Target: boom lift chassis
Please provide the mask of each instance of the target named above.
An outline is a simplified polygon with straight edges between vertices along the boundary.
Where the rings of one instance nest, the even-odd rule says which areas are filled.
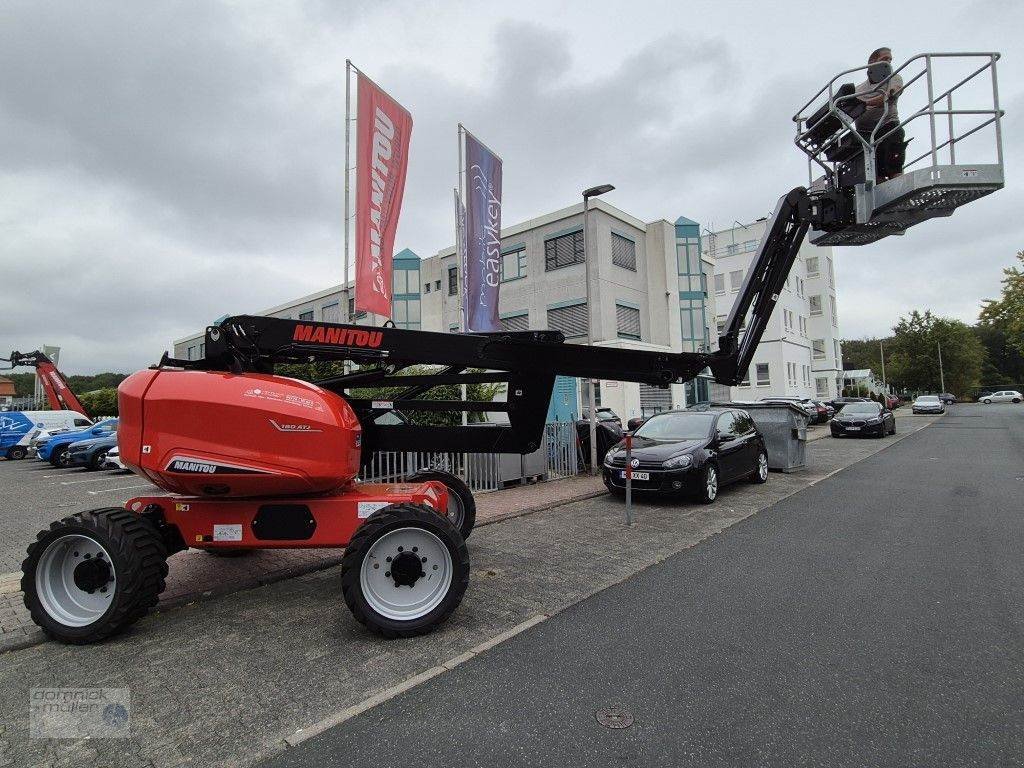
[[[357,620],[386,637],[420,635],[444,620],[460,602],[468,582],[469,564],[465,541],[475,520],[472,494],[457,476],[438,471],[419,473],[396,485],[356,483],[359,466],[379,451],[531,452],[538,448],[556,375],[638,382],[661,386],[690,379],[708,368],[718,382],[735,385],[743,379],[809,228],[820,242],[855,245],[883,238],[1002,187],[998,103],[992,113],[1000,162],[984,172],[951,173],[938,166],[933,129],[933,169],[894,199],[899,180],[875,186],[870,180],[843,186],[854,150],[829,160],[833,145],[853,130],[844,98],[829,85],[826,104],[810,119],[797,115],[797,144],[828,172],[808,188],[797,187],[779,199],[714,352],[671,353],[566,344],[562,333],[549,331],[450,334],[242,315],[228,318],[205,330],[205,356],[199,360],[164,358],[151,370],[137,373],[120,385],[120,451],[124,463],[171,494],[132,498],[124,507],[81,512],[40,533],[24,561],[22,586],[31,615],[51,636],[73,644],[97,641],[128,626],[156,603],[167,571],[167,556],[187,547],[216,551],[277,547],[345,547],[341,581],[344,598]],[[392,412],[504,412],[508,425],[424,426],[385,416]],[[439,385],[499,383],[507,387],[505,402],[446,400],[428,396]],[[309,384],[274,375],[275,365],[334,361],[342,363],[343,373]],[[394,390],[385,401],[359,397],[359,388]],[[872,169],[874,136],[863,139],[866,169]],[[875,68],[870,79],[883,87],[893,73]],[[929,109],[914,114],[935,116],[935,97],[929,70]],[[987,54],[994,79],[996,54]],[[887,226],[871,229],[872,215]]]

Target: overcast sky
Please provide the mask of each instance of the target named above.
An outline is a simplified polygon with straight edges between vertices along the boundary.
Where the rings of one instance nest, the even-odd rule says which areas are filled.
[[[583,187],[610,181],[618,187],[607,201],[646,221],[684,216],[719,227],[765,215],[782,192],[807,181],[806,165],[793,145],[791,116],[834,72],[858,64],[875,46],[891,44],[898,61],[921,51],[998,50],[1008,184],[1005,189],[954,214],[871,246],[836,251],[841,333],[847,339],[887,332],[901,314],[918,307],[973,322],[981,299],[998,295],[1000,272],[1024,245],[1024,187],[1016,170],[1024,153],[1024,68],[1019,55],[1024,3],[981,0],[971,3],[855,3],[833,8],[788,2],[470,3],[309,0],[224,3],[3,0],[0,11],[0,351],[61,345],[63,368],[70,373],[136,369],[155,362],[172,341],[227,313],[254,311],[341,282],[345,58],[350,58],[404,104],[415,117],[409,174],[396,246],[429,256],[452,242],[451,187],[456,183],[456,124],[461,121],[504,157],[504,223],[510,224],[574,203]]]

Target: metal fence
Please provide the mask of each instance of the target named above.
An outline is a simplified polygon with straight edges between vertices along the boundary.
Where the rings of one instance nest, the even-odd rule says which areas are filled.
[[[545,426],[543,446],[533,454],[489,454],[432,452],[376,452],[359,477],[368,482],[398,482],[417,471],[435,469],[450,472],[462,478],[475,493],[497,490],[514,483],[524,483],[532,479],[549,480],[577,474],[579,449],[574,422],[549,423]]]

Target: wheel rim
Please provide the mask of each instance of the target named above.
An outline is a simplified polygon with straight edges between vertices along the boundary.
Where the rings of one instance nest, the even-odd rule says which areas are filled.
[[[390,531],[372,544],[362,562],[360,572],[360,584],[364,598],[371,609],[385,618],[402,621],[411,621],[427,615],[440,604],[448,593],[453,579],[453,563],[448,548],[439,537],[427,530],[417,527],[405,527]],[[418,560],[421,574],[416,576],[413,563]]]
[[[713,466],[709,466],[707,471],[706,488],[708,498],[713,500],[716,496],[718,487],[717,472]]]
[[[768,461],[766,454],[760,453],[758,460],[758,472],[760,480],[766,480],[769,472]]]
[[[97,456],[95,460],[96,466],[101,467],[106,463],[107,454],[105,451],[101,451]]]
[[[448,490],[448,504],[446,510],[446,515],[453,525],[461,531],[462,524],[465,516],[464,507],[460,497],[450,488]]]
[[[50,617],[66,626],[79,627],[90,625],[102,617],[110,606],[117,587],[116,574],[108,552],[96,541],[90,537],[78,534],[68,534],[57,539],[49,544],[38,561],[35,577],[36,592],[41,605]]]
[[[58,455],[58,464],[63,467],[68,465],[69,461],[69,452],[67,448],[64,448]]]

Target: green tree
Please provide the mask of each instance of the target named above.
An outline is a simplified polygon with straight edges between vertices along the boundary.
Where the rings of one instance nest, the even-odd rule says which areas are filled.
[[[986,350],[987,358],[981,376],[983,385],[1007,385],[1024,383],[1024,355],[1010,341],[1009,336],[1001,323],[982,319],[972,329]]]
[[[117,389],[113,387],[109,387],[79,394],[79,400],[93,418],[105,417],[118,415]]]
[[[1000,328],[1005,334],[1007,342],[1020,353],[1024,355],[1024,268],[1024,251],[1019,251],[1015,256],[1021,267],[1011,266],[1003,270],[1004,275],[1001,297],[997,300],[985,300],[979,318],[980,324]]]
[[[844,370],[870,369],[880,375],[881,366],[880,341],[884,346],[888,357],[888,348],[892,341],[891,338],[867,338],[859,340],[841,340],[843,364]]]
[[[902,318],[895,327],[893,341],[887,351],[887,376],[900,387],[915,391],[939,391],[941,386],[938,353],[939,344],[941,349],[946,390],[960,396],[967,395],[978,386],[986,356],[985,349],[969,325],[955,319],[936,317],[930,311],[920,312],[915,310],[907,317]]]

